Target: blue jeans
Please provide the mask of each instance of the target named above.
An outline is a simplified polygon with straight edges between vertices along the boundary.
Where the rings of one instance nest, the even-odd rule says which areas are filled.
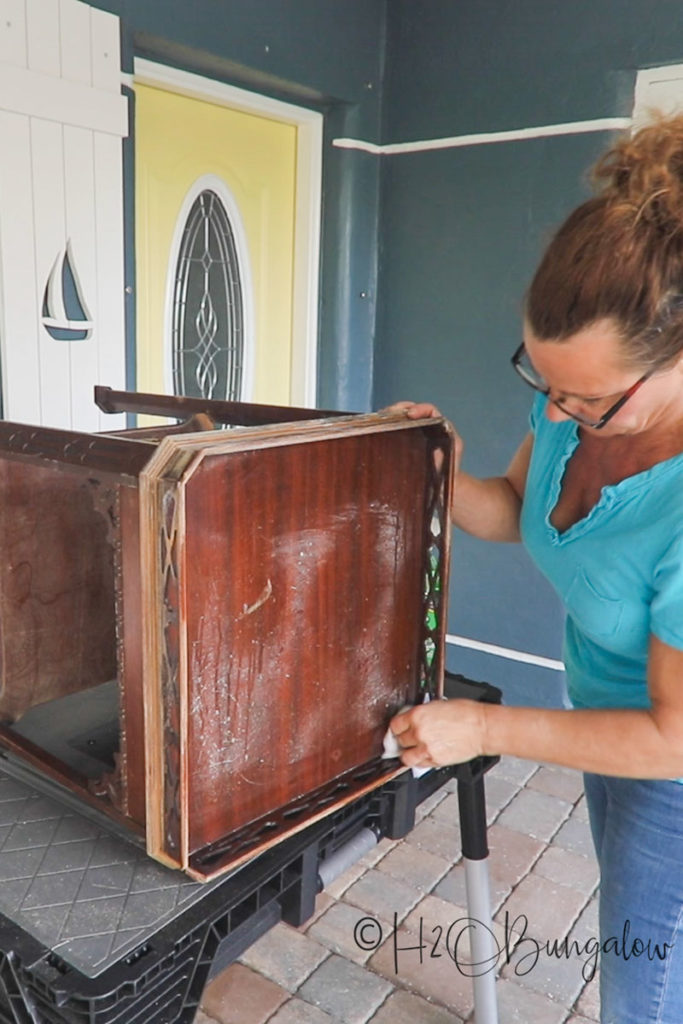
[[[601,1024],[683,1024],[683,786],[677,782],[622,779],[586,774],[584,780],[591,827],[600,869],[600,970]]]

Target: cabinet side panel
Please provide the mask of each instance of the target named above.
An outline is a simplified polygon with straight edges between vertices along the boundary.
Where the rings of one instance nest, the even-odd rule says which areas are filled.
[[[422,430],[408,430],[207,457],[188,482],[186,492],[186,574],[188,677],[189,851],[197,850],[262,815],[267,815],[378,756],[389,718],[402,704],[416,700],[420,681],[424,606],[425,489],[428,483],[428,442]]]
[[[65,472],[62,467],[41,466],[0,458],[0,620],[2,624],[0,682],[0,719],[14,721],[30,707],[113,679],[116,675],[116,659],[112,525],[114,494],[92,477]]]

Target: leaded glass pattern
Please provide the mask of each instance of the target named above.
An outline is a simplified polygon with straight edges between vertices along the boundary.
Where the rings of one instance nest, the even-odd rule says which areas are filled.
[[[446,520],[446,492],[444,471],[446,462],[443,449],[437,446],[432,451],[431,472],[426,495],[427,542],[423,586],[423,625],[422,656],[420,671],[420,692],[432,698],[437,694],[440,665],[439,633],[443,610],[443,572],[445,561],[445,535],[444,524]]]
[[[244,306],[242,282],[234,233],[225,207],[218,194],[211,189],[205,189],[197,196],[190,209],[181,239],[174,279],[172,317],[173,385],[175,394],[209,399],[236,400],[241,398],[244,362]]]

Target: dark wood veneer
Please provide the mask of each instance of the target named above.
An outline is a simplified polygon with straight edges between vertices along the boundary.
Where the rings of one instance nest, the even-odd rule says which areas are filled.
[[[412,421],[397,413],[355,415],[125,393],[97,388],[97,403],[106,411],[146,412],[188,421],[178,425],[93,435],[0,423],[0,721],[0,741],[136,832],[144,831],[150,854],[201,879],[215,876],[405,769],[380,757],[387,721],[401,705],[441,694],[448,566],[452,433],[443,419]],[[11,728],[29,709],[116,678],[118,682],[118,746],[112,767],[87,778]]]

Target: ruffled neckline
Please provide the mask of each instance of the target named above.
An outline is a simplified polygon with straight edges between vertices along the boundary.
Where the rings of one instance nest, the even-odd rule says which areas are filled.
[[[561,532],[551,523],[550,518],[560,498],[562,483],[567,466],[579,443],[579,425],[575,422],[568,422],[557,426],[566,430],[564,446],[556,462],[552,473],[546,509],[545,522],[554,545],[560,545],[574,540],[584,534],[602,514],[610,510],[617,504],[633,498],[644,489],[650,486],[656,478],[664,478],[683,464],[683,453],[679,453],[653,465],[647,469],[627,477],[615,484],[607,484],[602,487],[599,499],[586,516],[572,524],[567,530]]]

